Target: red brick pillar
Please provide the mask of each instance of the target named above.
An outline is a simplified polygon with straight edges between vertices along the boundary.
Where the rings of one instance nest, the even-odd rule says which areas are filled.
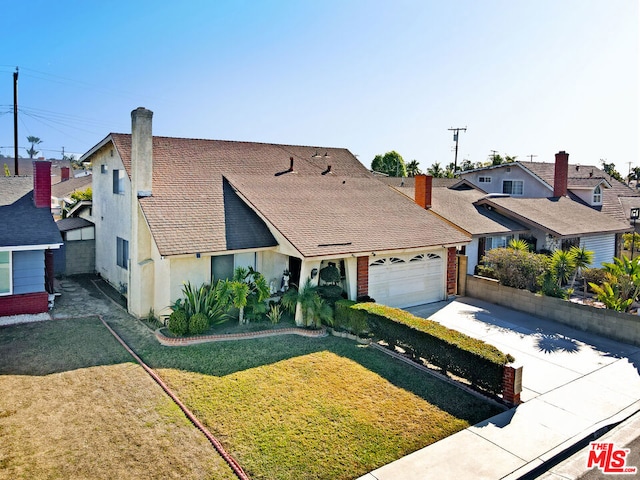
[[[520,394],[522,390],[522,373],[523,367],[515,364],[509,364],[504,366],[503,373],[503,399],[509,406],[516,406],[521,403]]]
[[[368,271],[369,261],[368,257],[362,256],[364,257],[357,257],[357,296],[359,297],[368,295]]]
[[[455,247],[449,247],[447,251],[447,295],[455,295],[457,292],[457,253]]]
[[[33,197],[36,207],[41,208],[51,208],[51,163],[46,161],[33,161],[33,175],[34,186]]]

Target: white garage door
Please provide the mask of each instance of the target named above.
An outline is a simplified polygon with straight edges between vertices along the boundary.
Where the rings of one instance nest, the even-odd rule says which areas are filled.
[[[369,295],[378,303],[401,308],[443,300],[445,293],[445,264],[444,253],[424,253],[405,256],[395,256],[378,259],[370,256],[369,273]]]

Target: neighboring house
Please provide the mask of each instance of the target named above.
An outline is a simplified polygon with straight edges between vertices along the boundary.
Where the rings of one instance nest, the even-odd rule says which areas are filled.
[[[62,178],[61,181],[52,185],[52,212],[57,219],[62,218],[64,210],[76,202],[70,197],[74,192],[84,191],[92,186],[92,176],[88,175],[77,177],[70,177],[70,172],[69,167],[61,167]]]
[[[531,162],[514,162],[462,172],[459,176],[489,193],[504,193],[516,197],[537,198],[567,196],[575,201],[607,214],[619,220],[624,221],[629,219],[629,203],[640,207],[640,193],[615,179],[596,167],[568,163],[569,154],[562,151],[557,153],[555,163]]]
[[[507,246],[511,239],[523,238],[538,251],[554,251],[575,245],[582,246],[594,252],[593,266],[599,267],[602,262],[611,262],[615,254],[616,235],[630,230],[628,224],[597,211],[566,197],[536,198],[522,198],[501,194],[488,194],[465,180],[459,180],[457,184],[447,187],[427,188],[426,196],[430,198],[431,212],[456,226],[472,237],[472,242],[461,252],[467,255],[467,273],[472,274],[486,252],[494,248]],[[410,187],[397,186],[398,180],[385,182],[410,197],[415,199],[421,187],[416,187],[415,194]]]
[[[406,306],[441,300],[456,292],[456,248],[468,243],[470,237],[425,211],[425,205],[418,205],[381,184],[347,149],[159,137],[152,137],[152,112],[141,107],[132,112],[132,134],[110,134],[80,159],[93,165],[93,216],[96,227],[96,271],[127,295],[129,312],[142,317],[152,310],[163,315],[181,294],[184,281],[196,284],[229,277],[237,266],[250,266],[263,273],[274,291],[280,288],[286,271],[292,283],[301,284],[308,278],[317,283],[319,270],[330,262],[339,267],[349,299],[366,295],[391,306]]]
[[[51,163],[37,161],[33,163],[33,177],[0,177],[0,265],[0,316],[24,314],[32,314],[46,312],[49,306],[49,296],[53,294],[53,252],[62,245],[61,236],[50,212],[51,186],[50,179]]]

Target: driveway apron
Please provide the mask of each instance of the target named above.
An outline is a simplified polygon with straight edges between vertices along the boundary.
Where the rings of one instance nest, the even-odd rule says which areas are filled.
[[[361,478],[366,480],[471,478],[478,479],[516,479],[534,470],[575,444],[606,426],[617,423],[640,411],[640,347],[611,340],[544,319],[468,297],[463,297],[450,301],[413,307],[406,310],[417,316],[434,320],[443,325],[484,341],[515,357],[516,363],[523,366],[522,404],[371,472]]]

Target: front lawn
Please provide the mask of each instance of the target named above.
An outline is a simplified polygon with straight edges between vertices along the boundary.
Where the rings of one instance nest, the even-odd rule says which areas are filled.
[[[158,386],[116,341],[97,318],[20,325],[0,328],[0,471],[0,479],[132,479],[136,478],[155,479],[236,479],[231,470],[208,442]]]
[[[113,324],[116,329],[171,386],[175,392],[237,459],[253,479],[348,479],[355,478],[498,413],[497,407],[390,357],[379,351],[352,341],[331,336],[318,339],[288,336],[194,345],[187,347],[161,347],[152,339],[135,334],[132,324]]]

